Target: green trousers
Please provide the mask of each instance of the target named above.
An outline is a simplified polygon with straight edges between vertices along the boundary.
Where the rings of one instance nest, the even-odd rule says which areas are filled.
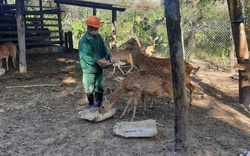
[[[89,74],[87,73],[83,73],[83,77],[82,81],[84,89],[85,89],[85,93],[87,94],[102,93],[104,92],[103,78],[103,74],[102,72],[98,72],[98,73]]]

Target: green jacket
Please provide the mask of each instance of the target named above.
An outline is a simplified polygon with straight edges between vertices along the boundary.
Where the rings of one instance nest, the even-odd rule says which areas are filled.
[[[92,39],[90,35],[88,33],[84,33],[86,34],[80,39],[78,47],[79,53],[80,63],[83,73],[93,73],[102,72],[102,68],[96,63],[98,59],[104,58],[108,59],[112,56],[110,52],[105,45],[103,40],[101,36],[98,34],[94,36],[94,39]]]

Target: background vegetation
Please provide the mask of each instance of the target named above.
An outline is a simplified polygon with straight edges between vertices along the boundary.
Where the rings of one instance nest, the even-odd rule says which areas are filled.
[[[228,65],[227,59],[229,55],[231,46],[231,26],[228,9],[227,2],[222,0],[180,0],[181,5],[182,27],[184,39],[184,45],[187,59],[191,59],[198,58],[202,59],[211,58],[214,60],[216,58],[226,66]],[[117,44],[118,46],[124,42],[133,35],[138,36],[142,45],[146,46],[151,44],[150,36],[154,37],[159,36],[160,38],[156,43],[156,49],[158,53],[163,56],[169,56],[168,45],[164,12],[163,0],[122,0],[124,1],[117,0],[113,1],[113,0],[100,1],[96,0],[95,2],[103,2],[116,4],[117,6],[126,7],[126,12],[118,12],[117,29]],[[79,39],[86,31],[85,21],[88,16],[92,14],[92,9],[72,6],[64,6],[63,9],[65,10],[64,19],[64,30],[68,31],[72,30],[74,34],[74,40],[76,44]],[[111,39],[111,11],[107,11],[99,9],[97,11],[97,16],[101,19],[103,26],[100,30],[101,35],[103,36],[105,40],[110,41]],[[247,15],[250,13],[249,2],[246,0],[242,0],[244,14]],[[249,34],[250,32],[248,28],[249,23],[246,21],[247,34]],[[247,35],[248,41],[250,41],[249,35]]]
[[[181,17],[185,56],[188,60],[197,59],[204,59],[217,64],[219,66],[227,67],[232,45],[231,28],[227,3],[227,0],[180,0],[181,8],[180,6]],[[113,4],[119,7],[125,7],[126,11],[117,13],[117,47],[136,34],[143,46],[151,45],[150,35],[153,38],[159,36],[159,38],[156,42],[156,51],[162,56],[169,57],[168,43],[164,10],[164,0],[90,0],[88,1]],[[73,31],[74,48],[78,48],[78,41],[86,31],[85,19],[93,13],[92,8],[81,7],[66,5],[61,5],[63,18],[63,29],[65,32],[69,31]],[[97,9],[97,15],[101,20],[103,26],[99,31],[105,40],[109,42],[111,41],[111,11],[107,10]],[[250,16],[250,4],[249,0],[242,0],[242,3],[244,15]],[[245,23],[248,43],[250,43],[250,21],[246,19]],[[44,5],[55,7],[53,0],[44,0]],[[38,0],[25,0],[31,5],[38,5]],[[14,3],[16,0],[8,0],[8,3]]]

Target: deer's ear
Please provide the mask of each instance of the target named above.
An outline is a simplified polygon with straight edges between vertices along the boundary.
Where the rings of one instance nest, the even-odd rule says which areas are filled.
[[[151,41],[152,43],[153,41],[153,40],[151,36],[149,36]]]

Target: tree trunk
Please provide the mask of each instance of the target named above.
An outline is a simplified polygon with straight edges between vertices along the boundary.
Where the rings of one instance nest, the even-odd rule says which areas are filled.
[[[245,20],[237,20],[236,22],[235,20],[236,18],[241,16],[242,14],[242,8],[241,1],[239,0],[227,0],[228,4],[229,12],[231,21],[234,21],[231,25],[232,27],[233,36],[235,48],[235,50],[237,58],[237,62],[239,63],[243,63],[244,61],[249,59],[249,55],[247,42],[246,37],[245,30],[243,22]],[[244,79],[244,76],[246,71],[239,71],[239,102],[245,104],[250,104],[250,95],[249,97],[250,91],[250,82],[246,79]]]
[[[172,77],[174,94],[175,112],[175,145],[174,150],[178,156],[189,156],[188,135],[188,109],[187,96],[185,80],[183,55],[180,21],[179,0],[165,0],[164,4],[166,20],[166,24],[167,28],[170,51],[172,70]]]

